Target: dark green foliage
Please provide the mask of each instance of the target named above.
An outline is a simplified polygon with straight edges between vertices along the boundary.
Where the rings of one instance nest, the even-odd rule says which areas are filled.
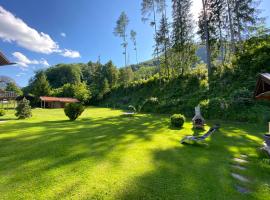
[[[15,115],[20,119],[24,119],[29,118],[32,116],[31,106],[30,105],[30,101],[25,98],[23,98],[23,100],[18,103],[18,106],[17,106]]]
[[[69,83],[70,84],[77,84],[81,82],[81,75],[82,77],[81,67],[84,65],[82,64],[59,64],[55,66],[50,68],[46,71],[47,78],[52,88],[57,88],[61,87],[65,84]]]
[[[67,103],[64,109],[64,111],[66,115],[71,121],[75,121],[83,112],[85,109],[85,108],[82,104],[78,103],[69,103],[68,105]]]
[[[4,109],[0,109],[0,117],[4,116],[6,113]]]
[[[121,68],[119,71],[119,80],[121,83],[122,84],[125,86],[129,85],[127,84],[134,80],[134,74],[131,68],[129,67],[124,67],[126,68]]]
[[[84,83],[72,84],[65,84],[63,87],[59,88],[53,90],[53,96],[62,97],[69,97],[76,98],[81,101],[81,102],[86,103],[91,99],[91,93],[86,83],[82,82]]]
[[[170,117],[171,121],[171,123],[172,127],[181,128],[183,125],[185,121],[185,116],[181,114],[175,114]]]
[[[238,107],[241,107],[242,108],[246,106],[246,107],[251,106],[254,102],[252,98],[252,92],[245,88],[240,88],[240,89],[233,91],[231,95],[230,96],[230,102],[232,106],[240,108]]]
[[[17,83],[12,82],[8,82],[10,83],[7,83],[5,90],[7,91],[11,91],[16,93],[18,95],[22,95],[22,90],[15,84]]]

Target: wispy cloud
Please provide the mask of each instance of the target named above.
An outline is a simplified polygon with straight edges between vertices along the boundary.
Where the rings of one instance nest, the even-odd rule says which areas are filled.
[[[39,60],[31,60],[25,56],[25,55],[20,52],[14,52],[12,55],[16,58],[16,62],[18,66],[26,68],[30,65],[42,65],[44,67],[48,67],[49,65],[50,64],[46,61],[48,60],[43,59],[43,58]]]
[[[81,56],[79,52],[77,51],[70,50],[68,49],[64,49],[61,54],[62,56],[72,58],[80,58]]]
[[[10,12],[6,10],[1,6],[0,7],[0,38],[2,38],[4,42],[5,41],[10,42],[14,42],[20,46],[31,51],[46,54],[57,53],[61,55],[65,55],[66,49],[61,49],[57,43],[48,34],[41,32],[39,32],[33,28],[29,27],[23,20],[15,16]],[[67,56],[65,57],[75,58],[77,58],[73,56]],[[68,50],[71,52],[76,52],[78,51]]]
[[[66,37],[66,33],[63,32],[59,34],[63,37]]]

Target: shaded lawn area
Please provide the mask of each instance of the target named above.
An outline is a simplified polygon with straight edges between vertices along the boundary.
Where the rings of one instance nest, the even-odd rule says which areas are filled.
[[[76,122],[68,122],[62,109],[50,110],[37,109],[33,111],[33,118],[26,120],[16,120],[11,110],[6,117],[7,122],[0,124],[0,199],[175,199],[268,199],[270,194],[270,163],[260,158],[257,149],[262,145],[262,134],[266,131],[266,127],[256,125],[231,123],[221,123],[222,128],[208,140],[208,146],[202,145],[181,145],[178,141],[185,136],[193,133],[191,122],[186,123],[183,129],[179,130],[170,129],[168,116],[143,114],[132,117],[123,117],[121,111],[101,108],[88,108]],[[242,154],[249,155],[247,169],[243,174],[253,181],[245,186],[254,192],[245,195],[238,193],[234,187],[238,183],[229,175],[236,170],[231,167],[233,158]]]

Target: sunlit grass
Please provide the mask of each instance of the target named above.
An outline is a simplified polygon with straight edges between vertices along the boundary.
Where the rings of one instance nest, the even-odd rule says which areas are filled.
[[[207,141],[208,145],[182,145],[178,142],[186,135],[193,134],[191,122],[187,122],[181,130],[170,129],[168,116],[162,115],[141,114],[133,117],[126,117],[122,115],[122,111],[99,108],[88,108],[77,121],[73,122],[68,121],[62,109],[50,110],[37,109],[33,111],[33,118],[26,120],[16,120],[11,109],[4,118],[8,121],[0,124],[0,199],[264,199],[270,195],[270,166],[259,157],[257,149],[262,145],[262,134],[266,131],[265,127],[251,124],[229,123],[221,122],[221,129],[217,132]],[[249,156],[248,170],[244,174],[253,181],[248,187],[254,192],[248,195],[239,194],[234,187],[237,182],[230,177],[232,158],[244,154]]]

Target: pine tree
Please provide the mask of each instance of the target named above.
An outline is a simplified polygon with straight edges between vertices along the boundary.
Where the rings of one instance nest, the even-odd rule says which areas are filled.
[[[219,52],[215,55],[218,56],[219,53],[223,61],[225,56],[224,53],[225,46],[224,35],[224,30],[226,26],[226,5],[224,0],[211,0],[209,1],[210,13],[210,22],[209,20],[210,32],[211,36],[210,36],[217,45],[217,48]]]
[[[118,73],[117,69],[114,65],[112,61],[110,61],[104,65],[103,70],[103,77],[105,77],[108,81],[110,88],[114,87],[115,85],[116,87],[118,77]]]
[[[18,106],[16,107],[16,111],[15,115],[19,118],[17,119],[23,119],[30,118],[32,115],[31,107],[30,105],[30,101],[25,98],[23,98],[18,104]]]
[[[124,52],[123,52],[125,59],[125,66],[127,66],[127,48],[128,44],[127,39],[127,27],[129,23],[129,20],[125,12],[122,12],[119,18],[116,23],[116,28],[115,26],[114,32],[115,36],[119,36],[123,41],[123,43],[121,44],[124,49]]]
[[[135,54],[136,58],[136,62],[138,65],[138,59],[137,44],[137,40],[136,36],[137,38],[137,33],[133,30],[131,30],[130,34],[130,38],[133,43]]]
[[[45,96],[50,95],[51,89],[50,85],[47,79],[47,77],[44,71],[37,71],[34,78],[30,80],[30,84],[29,85],[33,94],[38,98],[41,96]]]
[[[169,65],[168,58],[168,51],[170,47],[169,29],[168,19],[166,18],[164,14],[163,14],[161,18],[159,29],[157,32],[156,38],[155,38],[157,46],[157,47],[159,50],[159,52],[164,54],[164,65],[166,70],[166,74],[168,78],[170,75]]]
[[[227,14],[229,21],[228,20],[230,31],[231,43],[232,47],[232,51],[235,52],[236,50],[236,43],[238,43],[241,47],[241,42],[249,36],[250,28],[256,26],[256,24],[260,23],[261,19],[257,16],[259,12],[257,8],[260,4],[260,0],[226,0],[227,8]]]
[[[240,43],[242,40],[244,35],[248,32],[249,26],[251,26],[255,25],[256,21],[256,15],[255,17],[256,11],[255,5],[256,5],[254,0],[234,0],[233,3],[234,24],[237,39]]]
[[[192,42],[194,36],[193,32],[194,28],[193,25],[194,21],[191,12],[192,1],[190,0],[172,0],[172,15],[173,19],[172,28],[172,45],[173,47],[175,60],[174,65],[177,65],[179,69],[180,67],[181,74],[184,73],[184,69],[189,68],[190,68],[192,63],[195,59],[195,52],[193,47]]]

